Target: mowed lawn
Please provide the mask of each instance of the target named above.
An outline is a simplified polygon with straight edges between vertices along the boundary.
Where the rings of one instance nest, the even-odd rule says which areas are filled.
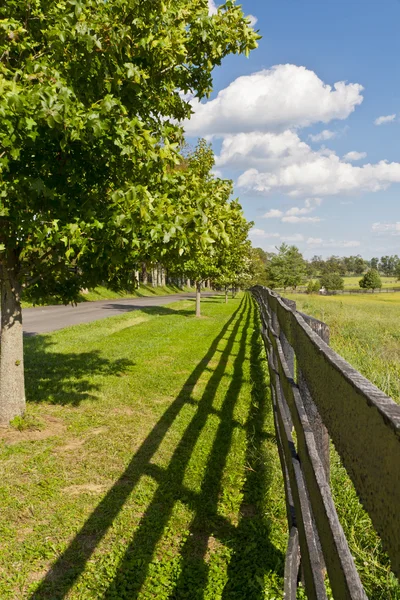
[[[218,297],[203,300],[203,318],[195,319],[193,301],[185,301],[158,308],[150,308],[44,335],[26,339],[26,358],[28,415],[37,430],[3,432],[0,438],[0,600],[122,599],[226,599],[272,600],[282,597],[284,556],[287,533],[283,485],[278,458],[257,313],[248,294],[225,303]]]

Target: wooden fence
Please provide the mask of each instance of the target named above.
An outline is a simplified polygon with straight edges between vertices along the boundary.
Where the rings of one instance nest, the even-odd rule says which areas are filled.
[[[326,324],[296,311],[295,303],[281,297],[267,288],[257,286],[251,291],[260,308],[263,336],[268,358],[278,447],[285,483],[289,536],[285,567],[285,600],[295,600],[300,573],[309,599],[327,599],[324,580],[327,573],[334,599],[367,599],[353,560],[331,496],[329,480],[329,437],[331,438],[354,485],[360,499],[381,538],[395,574],[400,576],[400,406],[373,385],[329,347],[329,330]]]

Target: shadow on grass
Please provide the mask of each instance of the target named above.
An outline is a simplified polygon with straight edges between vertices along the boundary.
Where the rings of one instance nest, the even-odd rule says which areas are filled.
[[[115,376],[121,376],[135,364],[126,358],[111,361],[103,357],[96,351],[73,353],[59,353],[52,350],[53,343],[47,336],[28,336],[24,341],[24,357],[26,380],[26,393],[28,401],[38,403],[44,401],[53,404],[78,406],[84,399],[95,399],[94,393],[100,390],[100,386],[94,382],[92,377],[96,375]]]
[[[65,598],[86,564],[143,475],[151,476],[158,483],[158,487],[131,540],[119,565],[113,580],[102,597],[105,600],[132,600],[137,598],[145,581],[158,542],[164,534],[177,500],[193,509],[194,516],[190,529],[191,533],[181,550],[181,574],[171,598],[203,598],[209,575],[206,556],[209,541],[212,536],[233,550],[232,565],[229,569],[226,598],[248,598],[261,599],[261,585],[258,583],[257,594],[252,596],[254,567],[250,562],[257,560],[257,576],[275,567],[281,574],[283,558],[268,540],[268,526],[258,514],[256,504],[268,482],[264,465],[260,470],[261,475],[247,477],[239,526],[235,527],[230,520],[218,514],[218,504],[222,491],[222,477],[236,427],[242,427],[234,418],[234,411],[243,381],[243,364],[246,358],[246,344],[251,318],[250,300],[245,298],[215,339],[207,353],[189,377],[177,397],[161,418],[133,457],[126,470],[99,504],[69,546],[56,562],[31,596],[31,600],[60,600]],[[210,369],[209,362],[217,357],[217,361],[194,413],[165,469],[150,462],[165,436],[186,403],[193,403],[191,396],[193,389],[205,371]],[[220,419],[199,494],[184,486],[184,475],[197,442],[211,415],[217,413]],[[260,460],[258,450],[259,438],[263,427],[265,390],[262,390],[253,397],[247,424],[247,460],[250,467]],[[226,372],[227,361],[235,343],[239,345],[233,367],[233,374],[221,408],[216,410],[213,404],[218,387]],[[254,546],[254,527],[260,528],[260,547],[249,550],[246,541],[250,538]],[[239,568],[250,568],[250,575],[245,579],[251,585],[247,590],[241,577],[235,572]],[[258,377],[258,358],[252,355],[252,377]],[[226,341],[225,351],[219,355],[215,354],[222,339]],[[238,336],[243,318],[246,320],[239,340]],[[256,353],[256,338],[252,337],[252,345]],[[240,595],[235,595],[235,590],[240,588]]]

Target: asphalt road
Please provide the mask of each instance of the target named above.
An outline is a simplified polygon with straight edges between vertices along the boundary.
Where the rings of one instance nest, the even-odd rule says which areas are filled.
[[[196,298],[194,293],[184,293],[165,296],[160,296],[89,302],[80,303],[76,306],[49,306],[23,309],[23,327],[25,335],[32,335],[51,332],[66,327],[83,323],[86,323],[120,314],[145,307],[157,307],[166,305],[179,300]],[[202,292],[202,296],[211,296],[216,294]]]

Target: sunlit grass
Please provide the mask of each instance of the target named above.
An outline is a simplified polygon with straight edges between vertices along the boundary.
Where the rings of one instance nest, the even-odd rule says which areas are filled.
[[[222,298],[205,299],[202,319],[194,318],[194,302],[186,301],[106,319],[26,340],[27,392],[30,414],[46,424],[42,430],[4,433],[0,449],[0,600],[118,599],[183,598],[268,600],[282,595],[286,526],[284,492],[277,453],[258,318],[249,298],[240,297],[225,305]]]

